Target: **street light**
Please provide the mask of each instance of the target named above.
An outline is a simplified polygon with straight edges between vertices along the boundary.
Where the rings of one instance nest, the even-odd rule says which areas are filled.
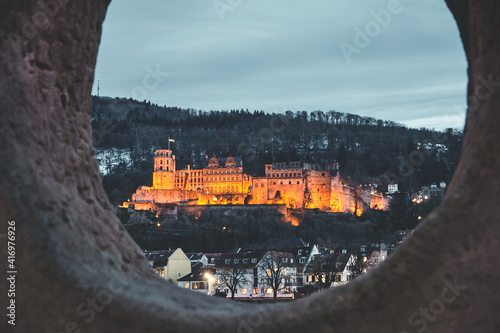
[[[207,295],[209,295],[211,291],[211,281],[215,280],[211,273],[207,272],[206,271],[203,275],[207,280]]]

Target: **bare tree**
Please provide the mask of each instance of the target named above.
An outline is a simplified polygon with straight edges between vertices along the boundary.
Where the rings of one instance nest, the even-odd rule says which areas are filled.
[[[231,294],[231,299],[234,300],[234,296],[238,288],[249,282],[246,276],[247,270],[246,268],[240,265],[235,265],[235,266],[223,268],[217,270],[217,282],[216,284],[218,288],[226,288],[230,290]]]
[[[291,260],[293,257],[290,253],[276,252],[268,252],[262,260],[262,267],[261,265],[262,272],[260,277],[261,283],[267,287],[272,288],[273,292],[273,299],[277,299],[278,291],[285,289],[288,279],[290,278],[287,273],[287,268],[291,267]]]
[[[350,271],[352,275],[352,279],[353,279],[362,274],[364,267],[363,258],[359,253],[354,259],[353,263],[350,265],[349,270]]]
[[[316,257],[311,263],[312,268],[317,287],[322,290],[331,287],[332,283],[336,281],[336,276],[338,271],[337,264],[338,255],[334,254],[331,254],[323,258]]]

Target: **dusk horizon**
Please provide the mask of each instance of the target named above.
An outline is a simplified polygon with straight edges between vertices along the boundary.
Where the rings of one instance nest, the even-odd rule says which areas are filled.
[[[103,35],[95,75],[93,94],[97,94],[97,79],[100,79],[100,95],[148,100],[155,104],[208,111],[237,109],[262,110],[268,112],[332,110],[398,122],[412,128],[462,129],[465,121],[466,87],[466,62],[457,27],[445,4],[431,1],[377,1],[364,5],[338,4],[322,1],[312,7],[299,2],[266,4],[262,2],[236,2],[232,5],[220,1],[167,4],[155,4],[156,11],[126,1],[112,2],[103,27]],[[424,20],[426,25],[416,25]]]

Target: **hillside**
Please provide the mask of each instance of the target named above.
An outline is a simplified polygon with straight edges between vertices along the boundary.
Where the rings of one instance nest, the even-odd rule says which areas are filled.
[[[333,111],[288,111],[284,114],[272,114],[261,111],[238,110],[206,111],[159,106],[146,101],[141,102],[133,100],[93,96],[92,101],[92,125],[94,132],[94,144],[102,173],[104,187],[113,203],[119,203],[129,198],[137,186],[151,184],[153,150],[167,147],[169,138],[175,139],[172,148],[176,154],[177,170],[188,166],[201,167],[207,156],[239,155],[243,157],[245,172],[254,175],[262,175],[265,163],[294,160],[302,160],[317,163],[339,162],[342,175],[358,183],[378,183],[382,191],[391,179],[398,180],[402,191],[413,191],[425,185],[442,181],[449,182],[458,163],[463,133],[450,129],[442,133],[426,129],[412,129],[394,122]]]

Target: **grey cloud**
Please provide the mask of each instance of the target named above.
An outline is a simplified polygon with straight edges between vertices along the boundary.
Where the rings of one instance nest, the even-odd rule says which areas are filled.
[[[444,3],[430,0],[413,1],[401,0],[403,12],[393,16],[389,25],[381,29],[380,34],[372,38],[368,46],[352,56],[352,63],[347,63],[339,46],[340,42],[353,43],[356,27],[363,28],[373,17],[372,12],[386,8],[389,1],[373,1],[359,2],[318,0],[314,2],[276,0],[271,2],[263,0],[244,0],[233,10],[225,13],[221,22],[211,0],[138,3],[130,0],[112,1],[104,26],[104,32],[95,76],[101,78],[101,95],[131,97],[132,88],[142,83],[146,66],[159,66],[171,75],[161,82],[156,90],[148,91],[147,99],[155,103],[208,110],[239,108],[274,110],[335,110],[403,122],[412,126],[448,127],[442,119],[446,109],[465,102],[466,63],[456,26]]]

